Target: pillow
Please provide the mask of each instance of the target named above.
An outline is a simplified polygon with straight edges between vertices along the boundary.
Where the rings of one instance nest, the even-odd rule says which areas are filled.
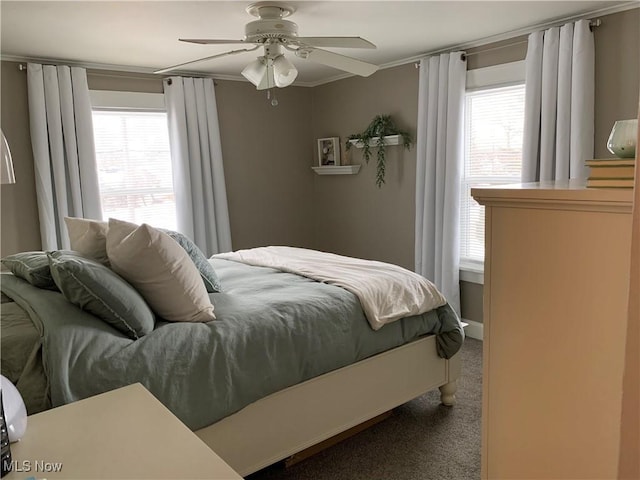
[[[132,284],[141,294],[156,313],[164,319],[170,321],[207,322],[215,319],[214,310],[197,268],[183,248],[167,234],[146,224],[139,226],[131,223],[109,218],[109,227],[107,235],[107,253],[112,269]]]
[[[96,260],[87,258],[74,251],[56,251],[49,253],[48,257],[54,282],[68,301],[108,323],[132,339],[137,339],[151,332],[154,328],[155,318],[153,313],[142,297],[133,287],[117,274]]]
[[[70,217],[65,217],[64,219],[69,235],[71,249],[80,253],[86,257],[92,258],[103,264],[108,266],[108,260],[106,250],[106,236],[108,227],[108,223],[89,219]]]
[[[214,293],[222,291],[219,279],[214,269],[208,261],[205,255],[191,239],[181,233],[175,231],[164,229],[159,229],[175,240],[187,253],[199,271],[208,293]]]
[[[56,290],[58,290],[51,275],[48,257],[46,252],[42,251],[29,251],[9,255],[0,261],[16,276],[26,281],[35,287]]]

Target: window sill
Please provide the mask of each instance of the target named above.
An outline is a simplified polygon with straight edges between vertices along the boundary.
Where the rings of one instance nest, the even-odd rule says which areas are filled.
[[[479,262],[461,261],[459,269],[459,277],[460,281],[463,281],[483,285],[484,283],[484,264]]]

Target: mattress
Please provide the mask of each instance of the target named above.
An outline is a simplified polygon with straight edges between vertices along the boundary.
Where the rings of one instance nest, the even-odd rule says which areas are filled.
[[[23,352],[14,354],[24,359],[25,351],[38,352],[42,359],[41,398],[51,398],[51,406],[58,406],[139,381],[189,427],[195,430],[211,424],[272,393],[430,334],[437,334],[439,354],[448,358],[460,348],[464,337],[458,318],[448,305],[420,315],[399,320],[375,331],[368,324],[357,297],[342,288],[269,268],[251,266],[220,259],[211,259],[225,291],[210,294],[216,309],[217,320],[209,323],[171,323],[158,320],[152,333],[134,341],[97,318],[67,302],[60,292],[39,289],[12,275],[3,275],[2,291],[15,301],[16,306],[26,312],[40,338],[13,345]],[[2,349],[3,369],[5,355],[15,355]],[[4,336],[5,308],[3,304],[3,342]]]

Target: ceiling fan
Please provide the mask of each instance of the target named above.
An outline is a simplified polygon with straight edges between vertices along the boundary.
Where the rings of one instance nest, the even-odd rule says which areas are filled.
[[[325,65],[357,75],[366,77],[378,70],[378,66],[370,63],[322,49],[317,47],[354,48],[376,49],[375,45],[360,37],[299,37],[297,23],[283,19],[294,13],[295,8],[284,3],[263,1],[251,4],[246,8],[246,12],[259,18],[245,25],[245,38],[238,40],[216,39],[178,39],[184,42],[200,44],[253,44],[248,48],[237,49],[164,68],[155,72],[159,74],[169,72],[191,64],[225,56],[254,51],[262,47],[264,53],[244,68],[242,75],[255,85],[258,90],[289,86],[295,79],[298,73],[295,67],[284,55],[284,51],[290,51],[298,57]]]

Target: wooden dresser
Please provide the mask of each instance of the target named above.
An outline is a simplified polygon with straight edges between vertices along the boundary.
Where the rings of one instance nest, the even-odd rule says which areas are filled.
[[[616,479],[620,439],[620,426],[629,283],[631,232],[632,190],[585,189],[581,184],[557,182],[472,189],[472,196],[486,208],[486,244],[484,302],[482,479]]]

